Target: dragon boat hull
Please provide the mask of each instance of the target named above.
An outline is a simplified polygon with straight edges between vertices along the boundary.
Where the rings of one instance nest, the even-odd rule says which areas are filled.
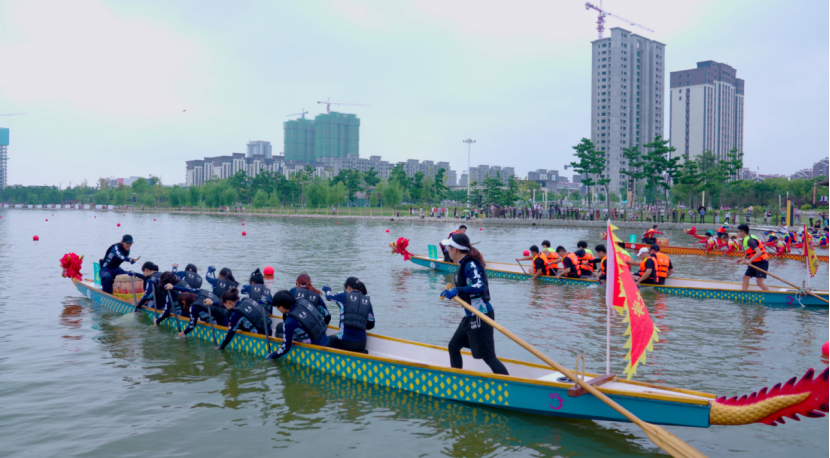
[[[370,334],[367,344],[368,355],[295,342],[290,353],[281,359],[354,382],[373,384],[437,398],[546,416],[596,420],[627,421],[624,417],[590,394],[570,398],[568,389],[575,386],[561,374],[545,366],[513,360],[501,359],[512,376],[493,375],[482,361],[473,359],[468,352],[462,352],[465,370],[448,368],[449,358],[445,348]],[[599,389],[640,418],[650,423],[694,427],[710,427],[710,411],[716,398],[711,394],[645,383],[615,380],[604,385]],[[131,313],[135,309],[132,301],[121,299],[103,292],[90,281],[72,280],[78,290],[89,299],[117,313]],[[227,348],[260,357],[266,356],[268,351],[264,336],[239,331]],[[209,342],[213,341],[211,325],[199,322],[190,336]],[[171,317],[162,323],[163,328],[176,329],[176,321]],[[224,338],[226,327],[215,326],[216,340]],[[270,336],[274,350],[281,340]],[[159,311],[145,308],[142,312],[153,315]],[[586,373],[585,377],[588,381],[598,376]],[[180,322],[187,323],[188,318],[179,316]],[[272,315],[273,320],[281,319]]]
[[[689,247],[665,246],[660,246],[661,252],[668,254],[690,255],[709,256],[742,257],[746,254],[741,251],[707,250],[703,248]],[[795,253],[787,253],[780,255],[769,253],[770,259],[787,259],[801,261],[805,260],[802,254]],[[639,243],[625,243],[627,249],[632,249],[649,248],[651,245]],[[825,255],[817,255],[820,262],[828,262],[829,256]]]
[[[797,305],[827,307],[827,303],[791,288],[770,287],[770,291],[762,291],[756,285],[751,285],[749,290],[744,291],[741,284],[736,283],[669,278],[664,285],[650,285],[657,291],[674,297],[691,297],[701,299],[720,299],[752,304],[792,306]],[[508,264],[488,261],[486,267],[488,278],[503,278],[517,280],[526,280],[533,277],[517,264]],[[411,255],[411,261],[415,264],[448,273],[455,273],[458,265],[418,255]],[[592,279],[576,279],[566,278],[558,279],[552,276],[540,276],[536,280],[559,285],[595,286],[602,285],[599,281]],[[828,291],[813,291],[818,295],[827,299]]]

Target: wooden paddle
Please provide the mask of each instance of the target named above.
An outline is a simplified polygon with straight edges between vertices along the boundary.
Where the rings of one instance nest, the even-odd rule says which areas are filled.
[[[552,367],[566,376],[587,391],[608,405],[629,420],[639,426],[656,445],[674,457],[706,457],[702,453],[661,427],[644,421],[640,419],[591,385],[579,378],[570,371],[545,355],[535,348],[487,316],[456,296],[453,299],[469,311],[477,316],[482,320],[498,330],[533,354]],[[447,284],[447,289],[452,288],[452,284]]]
[[[210,319],[210,323],[212,331],[212,344],[217,345],[216,337],[215,332],[214,319],[212,315],[212,311],[210,307],[213,303],[212,299],[206,298],[203,302],[203,304],[208,313]],[[211,302],[210,306],[204,302],[208,300],[212,301]]]
[[[179,319],[175,309],[175,303],[173,302],[171,294],[169,290],[167,292],[168,301],[169,299],[171,303],[171,313],[175,318],[177,330],[178,332],[182,332]]]
[[[521,265],[520,261],[517,261],[517,263],[520,267],[523,273],[526,274],[527,274],[527,273],[524,268],[522,264]]]
[[[749,266],[763,273],[784,283],[794,288],[798,291],[800,288],[794,284],[793,284],[762,269],[750,263]],[[815,294],[810,291],[804,290],[804,292],[810,295],[815,297],[824,302],[830,304],[830,301],[819,296]]]
[[[134,299],[134,306],[138,304],[138,302],[136,296],[133,280],[134,276],[130,275],[130,279],[133,297]]]
[[[267,324],[268,316],[267,309],[266,311],[263,306],[263,311],[265,312],[263,316],[263,331],[265,338],[267,346],[267,351],[269,355],[271,354],[270,335],[269,337]]]

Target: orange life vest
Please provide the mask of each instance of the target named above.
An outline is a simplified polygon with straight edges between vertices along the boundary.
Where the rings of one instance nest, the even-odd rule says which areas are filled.
[[[656,258],[654,262],[655,262],[657,271],[657,276],[660,278],[667,278],[670,262],[669,257],[661,252],[657,252],[651,256]]]
[[[607,256],[605,256],[601,259],[600,264],[600,268],[601,274],[602,276],[606,276],[606,262]]]
[[[556,252],[549,252],[542,251],[541,255],[545,260],[546,268],[550,271],[556,268],[561,267],[557,264],[561,261],[561,259]]]
[[[644,238],[653,238],[654,236],[654,232],[656,232],[652,229],[648,229],[644,234]]]
[[[726,229],[722,226],[717,230],[717,233],[722,234],[726,233]]]
[[[759,245],[758,250],[760,250],[763,254],[756,260],[753,262],[761,262],[769,259],[768,253],[766,251],[762,243],[754,235],[750,235],[744,239],[744,245],[746,254],[748,259],[752,259],[755,255],[755,250],[749,247],[748,242],[751,239],[755,239]]]
[[[537,271],[535,267],[535,263],[536,259],[540,258],[544,261],[542,262],[545,263],[546,259],[544,255],[540,254],[533,257],[532,262],[531,269],[531,273],[535,275]],[[547,273],[543,270],[542,274],[546,274]]]
[[[585,251],[585,255],[579,259],[580,263],[580,269],[589,272],[593,272],[594,269],[593,264],[589,262],[594,259],[594,255]]]
[[[571,273],[576,275],[577,276],[581,275],[580,262],[578,258],[574,253],[570,252],[566,254],[565,258],[569,259],[572,263],[572,269]]]
[[[646,265],[647,259],[643,259],[640,264],[639,269],[639,275],[642,276],[643,276],[646,270]]]

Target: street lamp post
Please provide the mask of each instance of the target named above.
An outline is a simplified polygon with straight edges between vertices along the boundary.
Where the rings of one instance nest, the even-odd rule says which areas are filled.
[[[471,144],[476,142],[477,141],[471,139],[467,139],[462,142],[468,144],[468,171],[467,169],[468,175],[468,200],[471,193],[471,175],[470,158]]]

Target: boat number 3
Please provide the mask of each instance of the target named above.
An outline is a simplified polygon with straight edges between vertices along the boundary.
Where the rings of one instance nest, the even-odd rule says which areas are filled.
[[[558,394],[552,393],[550,393],[549,396],[550,399],[557,403],[557,405],[555,406],[551,404],[548,404],[550,408],[554,410],[560,410],[563,404],[563,401]]]

